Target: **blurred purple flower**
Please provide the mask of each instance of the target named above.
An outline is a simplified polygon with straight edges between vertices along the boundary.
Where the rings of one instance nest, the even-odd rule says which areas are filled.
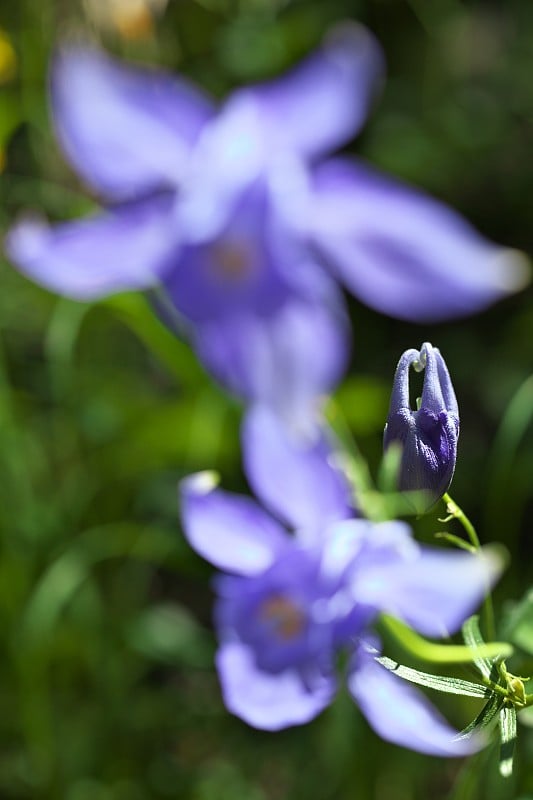
[[[267,402],[287,417],[296,418],[339,381],[346,364],[349,333],[337,277],[365,302],[386,313],[415,320],[444,318],[476,311],[522,284],[525,270],[515,253],[489,244],[451,210],[417,192],[381,177],[353,160],[320,161],[329,152],[347,142],[362,126],[384,67],[380,48],[368,30],[349,24],[330,35],[319,50],[281,79],[235,91],[218,112],[198,90],[165,74],[122,66],[96,50],[67,48],[56,57],[51,76],[51,104],[58,137],[73,166],[107,203],[107,210],[90,218],[50,227],[34,220],[23,220],[7,235],[7,252],[23,272],[50,289],[86,301],[123,290],[163,286],[205,365],[225,384],[248,399]]]
[[[426,341],[420,351],[409,349],[401,356],[394,378],[390,407],[384,434],[384,450],[388,449],[392,443],[397,442],[402,446],[399,476],[399,488],[403,491],[422,492],[416,503],[418,511],[423,512],[435,504],[447,490],[452,480],[455,468],[459,430],[459,413],[456,397],[447,367],[438,349]],[[416,371],[424,371],[423,389],[418,410],[412,410],[409,389],[409,372],[412,365]]]
[[[331,703],[337,688],[335,661],[340,649],[349,653],[348,689],[373,727],[383,738],[418,751],[446,756],[464,755],[480,747],[480,741],[455,738],[456,733],[421,694],[375,661],[376,640],[370,629],[380,610],[395,615],[426,635],[439,636],[455,632],[481,599],[500,569],[495,558],[419,547],[406,524],[397,521],[378,524],[350,517],[348,484],[332,464],[333,444],[326,429],[307,449],[291,440],[269,411],[255,408],[249,415],[243,437],[247,469],[259,497],[294,529],[290,536],[280,523],[251,499],[219,490],[211,473],[199,473],[181,483],[181,510],[185,533],[192,547],[224,573],[216,578],[217,602],[215,616],[220,642],[216,661],[225,702],[229,710],[256,728],[275,730],[309,721]],[[273,480],[269,469],[275,462],[270,443],[274,433],[276,453],[285,450],[288,458],[277,461],[278,473]],[[304,478],[293,475],[294,459],[305,465]],[[315,487],[325,485],[324,497]]]

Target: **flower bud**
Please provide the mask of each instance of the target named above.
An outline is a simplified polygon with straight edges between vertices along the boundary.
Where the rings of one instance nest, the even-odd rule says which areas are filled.
[[[421,350],[409,349],[401,357],[395,373],[388,417],[384,433],[384,447],[385,451],[393,442],[399,442],[402,448],[398,480],[398,488],[403,491],[422,492],[421,498],[416,498],[415,505],[419,513],[425,512],[438,501],[447,490],[451,482],[455,467],[459,429],[459,418],[457,402],[447,367],[438,349],[426,342],[422,346]],[[409,370],[411,366],[418,372],[424,370],[423,390],[418,410],[411,409],[409,389]]]

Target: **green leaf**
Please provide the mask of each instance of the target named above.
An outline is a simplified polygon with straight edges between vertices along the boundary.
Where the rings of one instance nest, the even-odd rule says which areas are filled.
[[[35,587],[22,616],[18,631],[20,645],[35,645],[43,642],[51,635],[59,617],[81,586],[89,577],[95,565],[109,559],[126,558],[158,565],[167,564],[175,548],[175,538],[172,533],[156,526],[142,526],[126,522],[118,522],[91,528],[81,533],[68,550],[62,554],[46,569]]]
[[[467,696],[484,698],[490,695],[491,690],[482,685],[468,681],[452,677],[431,674],[424,672],[402,665],[395,661],[386,657],[379,657],[375,660],[390,671],[407,681],[439,691],[450,694],[463,695]]]
[[[170,373],[178,379],[180,385],[194,388],[211,383],[209,379],[196,358],[188,344],[182,341],[164,325],[150,307],[145,297],[139,293],[125,293],[118,295],[114,295],[101,301],[101,305],[111,309],[117,318],[121,320],[144,344],[160,361]]]
[[[399,487],[399,477],[403,448],[400,442],[396,441],[391,443],[384,453],[379,470],[378,479],[378,487],[381,492],[386,493],[393,493],[398,491]]]
[[[442,644],[429,641],[419,635],[402,622],[388,615],[382,615],[381,618],[387,629],[406,650],[421,659],[435,663],[466,663],[475,661],[472,648],[468,646]],[[513,652],[512,646],[503,642],[492,642],[483,644],[477,647],[477,657],[490,658],[505,658],[511,656]]]
[[[499,718],[500,724],[501,742],[499,768],[500,774],[504,777],[508,777],[512,774],[514,749],[517,735],[517,717],[515,708],[512,706],[505,706],[501,709]]]
[[[533,728],[533,706],[531,706],[521,709],[517,709],[517,717],[519,722],[524,725],[530,728]]]
[[[505,625],[506,634],[512,642],[517,645],[527,653],[533,655],[533,589],[530,589],[522,600],[515,607],[511,612],[506,627]]]
[[[166,663],[207,669],[212,663],[214,646],[208,633],[183,606],[169,604],[163,604],[145,610],[127,626],[126,635],[129,644],[137,651],[150,658]]]
[[[376,433],[382,433],[386,419],[390,395],[390,385],[382,379],[367,374],[348,377],[336,391],[335,400],[353,436],[359,437]]]
[[[477,717],[460,733],[462,737],[478,732],[486,732],[495,725],[498,719],[498,715],[504,703],[504,697],[494,692]]]
[[[490,679],[494,667],[493,663],[487,656],[483,654],[486,646],[480,632],[478,615],[474,615],[465,621],[462,627],[462,632],[465,643],[471,650],[473,654],[473,660],[479,671],[485,678]]]
[[[516,460],[516,453],[527,431],[533,420],[533,375],[529,375],[518,388],[511,399],[502,417],[499,428],[494,438],[490,456],[487,492],[486,518],[492,529],[496,530],[499,525],[510,516],[509,512],[512,510],[511,501],[516,502],[516,497],[512,497],[513,493],[509,492],[510,478],[513,474],[513,464]]]

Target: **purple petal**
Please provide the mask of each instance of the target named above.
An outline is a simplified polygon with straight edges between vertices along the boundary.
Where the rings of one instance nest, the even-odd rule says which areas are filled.
[[[377,82],[382,76],[384,64],[381,49],[369,30],[355,24],[344,24],[333,30],[325,40],[321,48],[286,75],[276,80],[241,90],[234,95],[228,107],[231,111],[238,107],[243,117],[255,111],[256,135],[261,135],[266,146],[297,151],[308,157],[315,157],[336,148],[352,138],[365,121]]]
[[[353,590],[357,600],[400,618],[425,635],[437,637],[447,636],[458,630],[466,618],[472,614],[501,572],[502,560],[497,552],[487,549],[477,554],[420,547],[412,540],[411,547],[393,559],[376,558],[373,563],[369,561],[355,576]]]
[[[530,278],[525,258],[516,251],[497,246],[482,237],[461,216],[445,205],[416,190],[386,178],[359,163],[337,160],[325,164],[316,172],[316,199],[311,232],[320,248],[355,295],[373,308],[395,317],[417,321],[433,321],[465,315],[482,309],[509,293],[521,289]]]
[[[319,397],[332,389],[341,377],[346,364],[348,347],[345,315],[317,301],[295,296],[288,299],[277,311],[265,316],[244,311],[223,317],[196,327],[196,344],[199,355],[215,376],[231,389],[248,400],[265,404],[281,416],[288,425],[305,430],[315,416]]]
[[[467,755],[478,750],[485,744],[484,740],[477,738],[456,738],[460,733],[454,730],[425,697],[422,693],[377,663],[369,652],[360,646],[355,661],[355,665],[348,678],[349,691],[358,704],[371,726],[383,739],[416,751],[432,755],[452,757]]]
[[[387,600],[382,608],[400,618],[425,635],[439,637],[454,634],[480,604],[501,573],[504,562],[498,552],[487,549],[476,554],[421,548],[420,557],[399,567],[396,576],[391,575]]]
[[[158,72],[123,66],[95,50],[69,47],[60,53],[54,63],[51,78],[51,102],[58,135],[65,151],[74,166],[87,182],[105,195],[119,199],[135,196],[159,186],[176,186],[187,163],[191,148],[207,120],[212,116],[211,106],[201,93],[185,82]]]
[[[302,258],[302,250],[297,239],[284,228],[274,227],[270,205],[263,184],[258,184],[241,196],[223,228],[214,239],[193,244],[184,244],[180,261],[165,279],[165,286],[174,304],[182,314],[194,323],[201,323],[223,316],[229,316],[245,310],[258,315],[270,314],[285,300],[291,288],[286,262],[291,258],[291,267],[295,270],[295,263]],[[186,224],[179,214],[179,227],[187,237]],[[331,279],[322,271],[323,280],[331,284]],[[309,284],[315,278],[309,277]],[[294,261],[289,254],[294,254]]]
[[[263,503],[292,527],[313,530],[323,528],[332,521],[349,517],[353,513],[350,508],[350,488],[344,475],[334,465],[334,443],[331,434],[323,424],[307,435],[302,435],[282,424],[279,418],[266,407],[254,407],[246,416],[242,432],[243,453],[246,475],[254,491]]]
[[[142,203],[127,205],[91,218],[50,227],[40,221],[24,219],[8,233],[5,243],[6,253],[23,273],[45,287],[78,300],[90,300],[125,290],[144,288],[156,284],[169,259],[177,255],[176,233],[171,199],[167,197],[155,197]]]
[[[296,670],[288,670],[274,675],[256,668],[251,651],[246,647],[237,643],[230,643],[221,645],[217,655],[217,665],[225,704],[230,711],[253,727],[273,731],[309,722],[331,703],[336,689],[333,678],[318,675],[310,687],[308,682],[304,682]]]
[[[348,323],[341,294],[332,279],[312,257],[305,243],[273,205],[263,182],[258,182],[241,196],[232,214],[214,240],[184,246],[179,264],[166,277],[165,284],[175,307],[191,322],[198,352],[208,368],[230,389],[250,400],[265,403],[290,422],[300,418],[302,428],[318,403],[318,396],[331,390],[341,376],[347,359]]]
[[[190,186],[195,188],[183,196],[183,216],[185,227],[193,238],[200,239],[210,236],[222,225],[228,209],[243,190],[261,175],[268,175],[282,185],[282,192],[288,205],[295,206],[300,202],[305,161],[342,144],[354,135],[364,122],[376,82],[383,70],[381,50],[372,35],[360,26],[347,24],[332,32],[320,49],[292,71],[276,80],[236,91],[227,101],[213,123],[206,128],[193,155],[190,170]]]
[[[278,555],[291,541],[282,528],[252,500],[246,497],[228,493],[218,489],[212,473],[198,473],[182,481],[180,485],[181,513],[185,535],[193,548],[203,557],[222,570],[243,575],[253,575],[267,569]]]

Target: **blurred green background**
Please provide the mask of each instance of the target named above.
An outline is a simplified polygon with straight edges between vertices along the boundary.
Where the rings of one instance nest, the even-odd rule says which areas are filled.
[[[3,260],[0,264],[0,756],[0,799],[145,800],[156,798],[203,800],[416,800],[533,798],[533,735],[522,725],[517,770],[506,783],[498,776],[494,748],[464,764],[421,756],[382,742],[372,733],[345,693],[314,724],[274,735],[253,731],[224,710],[212,664],[215,643],[210,627],[209,568],[185,546],[177,518],[176,483],[185,473],[204,468],[218,468],[228,489],[244,490],[238,436],[241,407],[212,383],[186,346],[176,342],[151,313],[142,296],[125,295],[90,306],[59,299],[28,282]],[[459,2],[455,0],[36,0],[0,1],[0,225],[3,231],[21,209],[38,209],[58,220],[88,211],[93,203],[63,160],[52,133],[46,102],[46,70],[52,47],[67,35],[97,41],[117,55],[183,72],[219,98],[240,83],[277,75],[312,49],[329,26],[349,16],[368,25],[382,42],[388,62],[388,83],[364,132],[350,148],[373,164],[426,189],[459,209],[489,238],[533,252],[533,2]],[[533,582],[533,424],[533,289],[528,290],[475,318],[437,326],[415,326],[385,318],[351,300],[355,343],[352,368],[335,399],[373,472],[378,467],[391,378],[399,353],[428,339],[441,348],[452,374],[460,404],[462,431],[453,495],[477,523],[482,541],[502,540],[511,554],[511,564],[495,596],[503,617]],[[441,707],[456,726],[465,725],[477,711],[477,704],[448,698]],[[427,540],[440,526],[435,512],[416,529]]]

